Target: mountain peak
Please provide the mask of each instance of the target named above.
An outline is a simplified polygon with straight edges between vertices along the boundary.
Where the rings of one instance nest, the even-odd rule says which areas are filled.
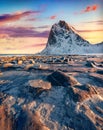
[[[59,24],[62,29],[64,26],[65,29],[69,29],[69,27],[67,23],[65,21],[61,20],[60,20],[58,24]]]
[[[59,22],[54,24],[52,27],[53,30],[54,28],[57,29],[57,28],[60,29],[65,29],[69,31],[72,27],[69,25],[68,26],[68,22],[67,24],[64,20],[60,20]]]
[[[75,28],[63,20],[58,21],[60,22],[54,24],[51,29],[52,30],[57,32],[58,31],[59,32],[63,31],[64,29],[67,33],[67,31],[71,32],[70,31],[75,33],[79,35],[79,34]],[[56,30],[57,30],[57,31],[56,31]]]
[[[100,46],[94,45],[94,46],[92,45],[87,41],[79,35],[79,34],[73,26],[67,24],[64,20],[60,20],[59,22],[54,24],[51,29],[48,40],[46,47],[42,52],[42,54],[81,54],[95,52],[96,49],[98,53],[103,51],[101,48],[102,45],[100,43]]]
[[[75,28],[70,25],[68,25],[65,21],[61,20],[60,21],[52,26],[49,36],[47,46],[52,45],[53,47],[53,45],[57,46],[61,46],[62,45],[64,40],[68,41],[67,45],[68,43],[68,45],[74,43],[73,41],[78,41],[76,40],[84,41],[84,40],[78,33]]]

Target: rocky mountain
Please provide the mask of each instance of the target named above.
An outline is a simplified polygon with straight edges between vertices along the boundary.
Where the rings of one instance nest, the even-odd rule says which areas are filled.
[[[49,54],[48,55],[52,54],[56,55],[60,54],[58,55],[65,54],[63,55],[68,54],[82,54],[99,53],[103,53],[103,43],[95,44],[96,45],[91,44],[80,36],[78,32],[77,32],[75,28],[70,25],[69,25],[64,21],[59,21],[59,23],[54,24],[51,29],[48,40],[46,47],[46,48],[40,53],[45,55]]]

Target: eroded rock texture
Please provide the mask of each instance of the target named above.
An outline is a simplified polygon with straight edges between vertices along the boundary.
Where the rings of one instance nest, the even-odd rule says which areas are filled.
[[[100,74],[98,69],[92,66],[86,66],[86,60],[85,62],[86,56],[83,60],[81,56],[80,60],[76,58],[74,59],[70,57],[69,64],[62,64],[58,63],[50,65],[44,63],[45,62],[50,63],[52,58],[57,61],[59,59],[64,60],[68,57],[61,57],[46,57],[41,59],[41,57],[35,58],[35,62],[31,62],[31,60],[26,60],[26,57],[20,58],[18,59],[24,61],[20,64],[16,63],[12,57],[10,61],[15,67],[8,66],[7,64],[6,69],[1,65],[1,69],[2,75],[0,75],[0,130],[103,130],[103,76],[101,72]],[[36,61],[43,67],[35,68],[34,65]],[[25,70],[26,65],[29,66]],[[31,56],[30,59],[34,59]],[[15,61],[19,61],[16,58]],[[102,62],[99,63],[102,64]],[[4,59],[7,60],[9,59]],[[2,60],[1,63],[2,64]]]

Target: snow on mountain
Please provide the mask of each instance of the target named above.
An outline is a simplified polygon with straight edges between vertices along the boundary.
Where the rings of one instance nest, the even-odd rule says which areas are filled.
[[[69,25],[64,21],[59,21],[59,23],[54,24],[51,29],[48,40],[46,47],[41,53],[41,54],[48,55],[52,55],[50,54],[56,55],[60,55],[64,54],[62,55],[69,54],[84,54],[103,53],[103,43],[92,45],[94,44],[91,44],[80,36],[79,34],[75,29],[75,28],[70,25]]]

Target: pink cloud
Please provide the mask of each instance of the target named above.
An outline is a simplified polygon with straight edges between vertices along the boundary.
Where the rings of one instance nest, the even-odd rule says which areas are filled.
[[[55,15],[53,15],[49,17],[51,18],[49,19],[53,20],[57,18],[57,16]]]
[[[0,23],[1,25],[6,23],[9,22],[13,22],[21,19],[32,14],[38,14],[42,12],[39,10],[35,11],[28,11],[22,12],[18,12],[11,14],[6,14],[0,15]]]
[[[36,30],[34,29],[36,28],[30,28],[26,27],[28,28],[24,27],[0,27],[0,38],[4,38],[5,36],[5,38],[10,37],[17,37],[15,38],[20,37],[40,37],[47,38],[49,35],[49,30],[47,30],[40,32]]]
[[[82,11],[84,12],[90,12],[91,10],[91,6],[87,6],[85,10]]]

